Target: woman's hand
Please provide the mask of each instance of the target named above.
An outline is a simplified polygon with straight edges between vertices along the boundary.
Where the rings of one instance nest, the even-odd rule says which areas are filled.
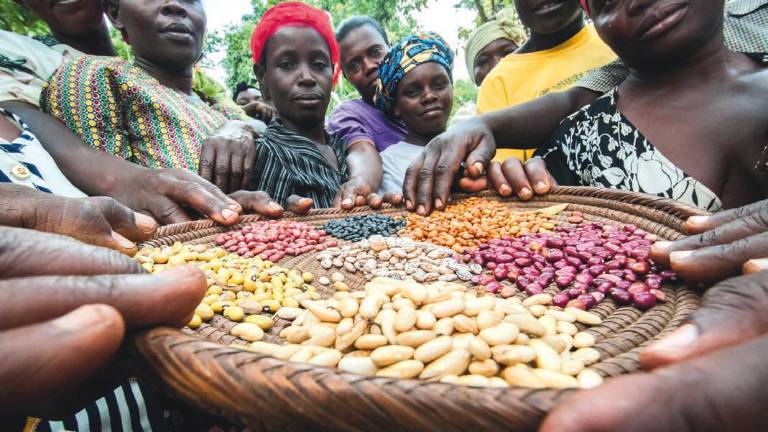
[[[247,189],[252,179],[256,153],[254,140],[255,130],[245,122],[237,120],[231,120],[226,123],[207,138],[203,146],[200,159],[199,173],[204,179],[213,183],[224,192],[229,193],[242,189]]]
[[[371,186],[363,179],[359,177],[351,177],[348,181],[341,186],[334,200],[334,207],[349,210],[355,207],[368,206],[375,209],[380,209],[383,203],[388,203],[394,205],[399,205],[402,201],[402,195],[391,193],[386,193],[382,196],[377,193],[373,192]]]

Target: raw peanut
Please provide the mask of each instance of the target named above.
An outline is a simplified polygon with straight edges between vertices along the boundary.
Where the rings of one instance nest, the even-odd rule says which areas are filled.
[[[202,320],[200,316],[196,314],[195,313],[190,321],[187,325],[190,329],[194,329],[199,328],[202,324]]]
[[[342,281],[338,281],[333,283],[333,288],[337,291],[344,292],[348,292],[350,289],[348,285],[344,282]]]
[[[556,337],[560,339],[565,345],[564,353],[568,353],[573,347],[573,337],[567,334],[558,334]]]
[[[283,360],[287,360],[300,350],[304,348],[303,346],[295,344],[286,344],[288,345],[283,345],[278,348],[274,353],[274,357]]]
[[[234,326],[230,331],[233,336],[238,337],[247,341],[252,342],[261,340],[264,336],[264,332],[258,325],[249,323],[241,323]]]
[[[424,368],[424,364],[417,360],[404,360],[380,370],[376,372],[376,376],[393,378],[408,379],[418,376]]]
[[[544,314],[554,317],[557,321],[561,321],[571,323],[576,322],[576,317],[569,313],[563,311],[553,310],[549,310]]]
[[[558,321],[556,327],[557,332],[560,334],[564,334],[572,336],[578,333],[578,328],[573,324],[569,322],[563,321]]]
[[[355,348],[363,350],[373,350],[380,347],[384,346],[388,343],[387,338],[382,335],[366,334],[357,339],[354,344]]]
[[[502,313],[504,315],[518,314],[529,315],[532,313],[528,308],[522,306],[520,299],[516,298],[510,298],[506,299],[497,300],[495,306],[494,311]],[[538,308],[539,306],[535,306]]]
[[[371,355],[371,360],[379,367],[388,366],[398,362],[413,358],[414,350],[412,347],[396,345],[389,345],[374,349]]]
[[[325,306],[320,305],[314,301],[305,300],[301,302],[301,306],[308,310],[320,320],[324,322],[337,323],[341,321],[341,317],[340,313],[336,310]]]
[[[519,328],[521,332],[531,336],[542,337],[546,333],[546,329],[537,319],[530,315],[526,314],[513,314],[505,317],[503,322],[508,322],[514,324]]]
[[[465,375],[459,377],[455,380],[454,380],[453,384],[460,385],[476,387],[484,387],[488,386],[489,380],[486,376],[478,375]]]
[[[370,281],[366,286],[366,291],[368,291],[370,285],[373,291],[377,290],[389,297],[401,292],[401,288],[403,285],[402,281],[385,278],[377,277]]]
[[[466,350],[453,350],[428,364],[418,377],[425,380],[436,379],[449,374],[456,375],[462,375],[466,370],[469,364],[472,355]]]
[[[401,293],[403,297],[412,301],[416,305],[420,305],[424,304],[427,298],[427,289],[425,286],[418,284],[405,284],[401,289]]]
[[[519,363],[528,363],[532,361],[536,358],[536,353],[534,349],[528,346],[512,345],[501,345],[491,348],[491,353],[493,360],[502,365],[509,366]]]
[[[505,388],[509,387],[509,384],[503,379],[499,377],[490,377],[488,381],[488,387],[495,388]]]
[[[482,330],[478,336],[491,346],[511,344],[517,337],[519,333],[519,330],[516,325],[509,323],[501,323],[496,326]]]
[[[499,368],[498,364],[494,361],[490,359],[487,359],[483,361],[475,361],[470,364],[468,368],[470,374],[476,375],[480,375],[484,376],[489,377],[495,376],[499,372]]]
[[[534,317],[538,318],[544,315],[548,309],[545,306],[541,305],[533,305],[528,308],[530,312]]]
[[[596,342],[595,337],[591,333],[583,332],[577,332],[573,337],[573,346],[577,348],[588,348],[594,346]]]
[[[549,294],[539,294],[531,296],[525,299],[522,304],[527,307],[535,305],[544,305],[544,306],[552,304],[553,297]]]
[[[501,323],[504,318],[503,314],[499,312],[488,310],[484,310],[479,313],[476,320],[479,330],[484,330],[495,326]]]
[[[336,332],[332,329],[324,326],[316,325],[310,328],[309,333],[310,338],[302,343],[302,345],[307,345],[327,348],[333,345],[335,341],[336,337]]]
[[[447,290],[436,288],[429,287],[427,291],[427,298],[424,304],[434,304],[453,299],[452,292]]]
[[[289,320],[293,320],[297,318],[301,314],[302,310],[298,307],[292,308],[294,307],[282,307],[276,312],[276,316],[282,319]]]
[[[579,360],[571,358],[572,359],[566,359],[562,361],[562,368],[561,372],[567,375],[572,376],[577,376],[585,367],[584,363]]]
[[[454,334],[452,337],[453,341],[453,350],[468,350],[471,342],[475,337],[470,333],[462,333],[458,334]]]
[[[578,374],[577,379],[580,388],[585,389],[593,388],[602,384],[603,380],[602,376],[595,371],[591,369],[584,369]]]
[[[466,316],[467,315],[460,314],[453,317],[455,330],[461,333],[466,333],[477,334],[479,330],[477,324],[475,320]]]
[[[352,298],[351,294],[348,292],[338,291],[333,294],[333,298],[337,300],[341,300],[349,298]]]
[[[288,360],[294,362],[306,363],[313,358],[317,354],[309,347],[304,347],[294,353]]]
[[[249,315],[243,320],[247,323],[257,324],[262,330],[266,331],[273,327],[274,323],[270,317],[263,315]]]
[[[470,342],[468,349],[475,359],[482,361],[489,359],[491,356],[491,349],[489,345],[483,340],[475,336]]]
[[[495,299],[492,297],[482,297],[478,298],[472,298],[465,301],[465,307],[464,314],[471,317],[478,316],[481,312],[493,310],[495,303]]]
[[[367,321],[362,319],[358,319],[354,323],[351,329],[346,333],[342,335],[337,335],[334,346],[338,350],[344,350],[353,344],[363,336],[368,325]],[[351,320],[353,318],[347,318]]]
[[[547,387],[560,389],[565,388],[577,388],[579,385],[577,380],[573,377],[556,371],[545,369],[534,369],[533,374],[537,376],[545,385]]]
[[[266,355],[274,357],[277,352],[279,351],[280,347],[278,344],[261,341],[257,341],[250,344],[251,349],[255,352]]]
[[[435,332],[427,330],[416,330],[398,334],[396,338],[396,344],[408,346],[416,348],[430,341],[435,339],[437,336]]]
[[[599,352],[593,348],[581,348],[572,353],[572,357],[576,359],[580,360],[587,366],[591,365],[599,361],[601,356]]]
[[[441,336],[418,347],[414,353],[414,359],[421,361],[426,364],[429,363],[451,351],[454,342],[450,336]]]
[[[339,301],[339,310],[342,316],[346,318],[353,317],[357,314],[359,308],[359,304],[355,299],[351,298],[346,298]]]
[[[547,344],[555,350],[558,354],[564,352],[567,348],[567,343],[557,335],[558,336],[546,336],[540,339],[539,339]]]
[[[347,333],[351,330],[354,325],[354,320],[351,318],[343,318],[339,323],[336,328],[337,335],[341,336]]]
[[[596,314],[572,307],[566,307],[565,312],[573,315],[577,321],[583,324],[590,325],[598,325],[602,323],[602,319]]]
[[[373,335],[382,335],[382,331],[380,325],[373,323],[375,324],[370,324],[368,332]]]
[[[442,318],[436,322],[435,327],[434,325],[434,330],[437,334],[442,335],[450,336],[454,331],[454,323],[453,318]]]
[[[419,310],[417,313],[417,317],[416,328],[423,330],[431,330],[435,327],[436,319],[433,314],[427,311],[423,310]]]
[[[447,317],[452,317],[462,312],[464,308],[464,303],[463,299],[452,299],[448,300],[445,300],[434,304],[431,311],[436,318],[439,319]]]
[[[309,339],[309,329],[305,327],[287,327],[280,332],[280,337],[284,337],[288,342],[294,344],[298,344],[303,342]]]
[[[561,360],[558,352],[545,342],[539,339],[534,339],[529,342],[529,346],[536,352],[536,363],[538,368],[553,371],[561,371]]]
[[[394,324],[394,329],[398,332],[406,332],[412,329],[415,325],[417,321],[418,316],[416,310],[410,307],[404,307],[398,311]]]
[[[338,364],[342,357],[342,353],[338,350],[333,349],[318,354],[311,358],[308,363],[319,366],[334,367]]]
[[[406,307],[411,308],[415,310],[416,308],[415,304],[409,299],[405,298],[398,298],[398,299],[392,301],[393,307],[394,309],[399,312],[401,310]]]
[[[200,303],[195,310],[195,314],[199,316],[203,321],[207,321],[213,318],[214,314],[213,310],[208,304],[204,303]]]
[[[516,339],[515,338],[514,344],[519,345],[527,345],[530,340],[530,338],[527,334],[521,333],[520,333]]]
[[[541,316],[538,320],[540,324],[542,324],[545,329],[545,335],[553,336],[557,334],[557,321],[554,317],[547,315]]]
[[[232,321],[238,322],[243,320],[245,314],[242,308],[235,306],[231,306],[224,308],[223,316]]]
[[[360,306],[359,311],[360,316],[365,319],[372,319],[376,317],[385,301],[386,300],[384,295],[380,293],[372,292],[363,300]]]
[[[395,330],[395,324],[398,313],[391,309],[385,309],[380,312],[379,316],[381,320],[380,324],[382,330],[382,334],[386,337],[390,344],[395,344],[397,334]]]
[[[537,376],[532,371],[529,367],[523,364],[518,364],[505,368],[502,372],[502,376],[507,383],[511,386],[516,386],[530,388],[542,388],[546,387],[545,383]]]
[[[442,377],[441,377],[439,381],[440,382],[442,383],[455,384],[457,379],[460,378],[456,375],[446,375]]]

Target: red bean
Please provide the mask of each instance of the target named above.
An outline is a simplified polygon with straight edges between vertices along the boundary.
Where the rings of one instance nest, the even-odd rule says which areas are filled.
[[[656,305],[657,301],[656,296],[649,292],[640,292],[633,295],[632,299],[636,307],[640,309],[645,310],[649,309]]]

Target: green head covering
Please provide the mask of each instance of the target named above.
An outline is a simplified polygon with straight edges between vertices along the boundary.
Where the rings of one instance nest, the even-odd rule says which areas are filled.
[[[524,27],[517,18],[512,8],[508,8],[499,12],[494,20],[485,23],[476,30],[469,39],[466,46],[465,53],[466,66],[470,77],[474,84],[474,63],[480,51],[491,43],[499,39],[507,39],[520,46],[526,41],[527,37]]]

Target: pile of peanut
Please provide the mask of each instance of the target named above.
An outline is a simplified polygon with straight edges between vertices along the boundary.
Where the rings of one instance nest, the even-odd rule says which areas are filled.
[[[600,317],[584,310],[551,306],[552,297],[545,293],[522,300],[515,298],[504,299],[489,295],[478,296],[463,285],[441,281],[426,285],[411,281],[377,278],[366,284],[364,291],[343,291],[326,300],[303,300],[300,308],[283,307],[276,315],[293,322],[279,333],[288,343],[283,345],[245,338],[254,342],[241,348],[287,360],[337,368],[354,374],[408,379],[413,378],[474,386],[495,387],[520,386],[534,388],[588,388],[601,384],[602,376],[586,367],[599,361],[600,353],[592,347],[595,343],[594,335],[578,329],[576,324],[595,325],[602,323]]]

